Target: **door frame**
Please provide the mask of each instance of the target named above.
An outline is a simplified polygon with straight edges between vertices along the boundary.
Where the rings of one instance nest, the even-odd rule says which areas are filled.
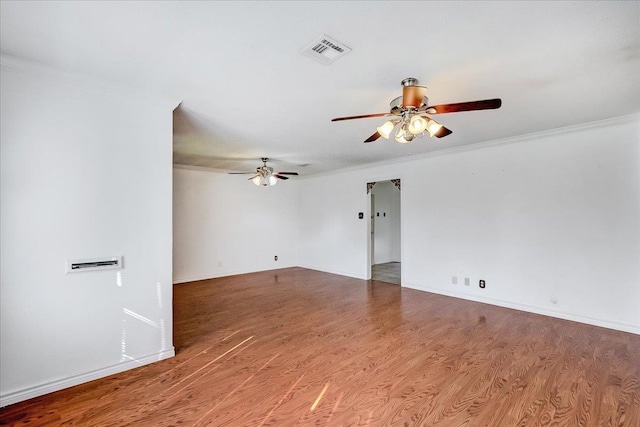
[[[404,178],[401,174],[395,174],[374,178],[376,179],[369,179],[363,183],[363,189],[366,193],[367,188],[367,184],[373,182],[381,182],[399,179],[401,184],[400,197],[400,251],[401,273],[401,282],[400,286],[403,286],[404,280],[404,272],[405,268],[403,260],[404,260],[404,218],[405,214],[404,205],[404,195],[402,189]],[[366,265],[365,263],[366,280],[371,280],[372,274],[372,267],[373,245],[372,238],[371,219],[372,213],[371,209],[372,205],[372,196],[371,192],[367,192],[366,195],[366,205],[365,218],[367,218],[366,237]]]

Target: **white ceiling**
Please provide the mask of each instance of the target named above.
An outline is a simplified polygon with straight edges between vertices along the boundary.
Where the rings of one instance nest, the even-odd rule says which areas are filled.
[[[225,170],[251,170],[260,165],[259,157],[272,157],[275,170],[296,170],[304,175],[504,138],[640,112],[640,1],[533,2],[517,1],[405,2],[401,1],[279,2],[168,2],[88,2],[77,1],[39,2],[1,1],[1,54],[16,56],[66,71],[83,73],[183,101],[175,115],[174,162]],[[387,112],[390,100],[402,94],[400,81],[412,76],[429,89],[430,105],[494,98],[502,98],[502,109],[438,115],[437,119],[454,132],[444,139],[420,138],[407,145],[381,139],[369,144],[362,143],[385,119],[375,118],[331,123],[331,117]],[[299,52],[323,33],[349,46],[353,50],[330,65],[323,65]]]

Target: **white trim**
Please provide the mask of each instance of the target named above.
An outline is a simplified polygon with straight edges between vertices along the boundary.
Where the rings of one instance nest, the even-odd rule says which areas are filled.
[[[173,169],[191,170],[196,171],[215,173],[225,174],[229,174],[230,168],[229,170],[223,169],[212,168],[208,167],[188,165],[178,164],[173,163]]]
[[[48,79],[53,82],[68,86],[72,86],[91,91],[96,91],[108,95],[114,95],[137,102],[155,104],[173,110],[179,106],[182,101],[175,99],[170,99],[159,96],[134,87],[129,87],[116,82],[94,77],[84,74],[73,72],[69,72],[58,69],[10,55],[0,54],[0,68],[3,70],[8,70]]]
[[[356,279],[363,280],[368,280],[364,276],[349,272],[345,272],[340,270],[328,269],[306,265],[301,265],[298,267],[302,268],[318,271],[326,273],[338,275]]]
[[[374,168],[382,167],[394,164],[410,162],[428,158],[455,154],[480,149],[534,140],[546,137],[571,133],[598,128],[636,122],[640,123],[640,114],[635,113],[629,115],[621,116],[580,124],[567,126],[548,130],[513,136],[501,139],[484,141],[440,150],[436,150],[404,157],[386,159],[382,161],[370,163],[339,169],[321,172],[306,174],[298,179],[306,179],[315,177],[320,175],[327,176]]]
[[[10,405],[33,398],[91,381],[149,364],[175,356],[175,348],[171,348],[154,354],[128,361],[82,374],[77,375],[7,394],[0,397],[0,407],[4,407]]]
[[[298,267],[299,266],[293,265],[288,265],[275,268],[269,268],[257,270],[228,271],[224,271],[216,274],[212,273],[210,274],[187,277],[177,278],[173,279],[173,285],[184,283],[213,279],[232,276],[244,274],[248,274],[265,272]]]
[[[326,269],[305,264],[293,266],[283,267],[276,269],[249,271],[234,273],[225,273],[213,276],[209,275],[203,276],[197,276],[188,278],[174,279],[174,285],[191,282],[234,276],[241,274],[249,274],[273,271],[277,271],[283,269],[300,268],[332,274],[338,275],[361,280],[369,280],[362,276],[354,273],[331,269]]]
[[[490,298],[482,297],[456,292],[448,291],[423,285],[419,285],[403,281],[401,286],[416,290],[437,294],[496,306],[531,313],[548,316],[549,317],[573,321],[580,323],[626,332],[640,335],[640,326],[631,324],[612,322],[600,319],[594,318],[541,308],[519,303],[514,303]]]

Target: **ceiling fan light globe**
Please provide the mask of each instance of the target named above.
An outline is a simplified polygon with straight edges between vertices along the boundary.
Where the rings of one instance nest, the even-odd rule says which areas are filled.
[[[271,175],[268,178],[268,184],[271,186],[277,185],[276,184],[278,180],[275,176]]]
[[[260,186],[261,184],[261,176],[258,175],[253,178],[252,181],[255,185]]]
[[[435,134],[436,134],[442,129],[443,125],[442,125],[431,119],[429,121],[426,129],[432,138]]]
[[[391,121],[388,121],[379,127],[377,127],[377,130],[380,135],[381,136],[386,139],[389,139],[390,134],[394,128],[396,124]]]
[[[395,139],[398,143],[407,143],[412,141],[414,137],[414,135],[409,132],[407,132],[404,126],[400,128],[396,134]]]
[[[408,130],[414,135],[421,134],[427,128],[428,122],[424,117],[417,115],[411,118],[408,126]]]

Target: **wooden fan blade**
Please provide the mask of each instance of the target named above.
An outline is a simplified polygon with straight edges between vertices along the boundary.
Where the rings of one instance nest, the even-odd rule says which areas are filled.
[[[255,179],[254,178],[259,176],[259,174],[257,174],[248,179],[249,180]]]
[[[378,117],[382,117],[390,114],[388,113],[374,113],[376,114],[372,114],[353,116],[335,118],[331,119],[332,122],[339,121],[357,119],[365,118]]]
[[[285,180],[289,179],[289,177],[278,175],[280,174],[276,174],[272,175],[279,179]]]
[[[402,103],[403,107],[411,106],[416,108],[420,107],[423,99],[427,92],[427,88],[422,86],[403,86],[403,98]]]
[[[378,139],[381,135],[377,131],[363,142],[367,143],[372,142]]]
[[[442,126],[440,130],[436,133],[434,135],[435,137],[440,138],[444,137],[451,134],[452,132],[451,130],[443,126]]]
[[[277,172],[277,174],[284,175],[296,175],[294,176],[300,175],[296,172]]]
[[[255,172],[231,172],[228,174],[255,174]]]
[[[448,104],[444,104],[432,106],[428,106],[427,111],[431,114],[437,114],[458,112],[478,110],[493,109],[501,108],[501,99],[488,99],[490,100],[485,100]]]

